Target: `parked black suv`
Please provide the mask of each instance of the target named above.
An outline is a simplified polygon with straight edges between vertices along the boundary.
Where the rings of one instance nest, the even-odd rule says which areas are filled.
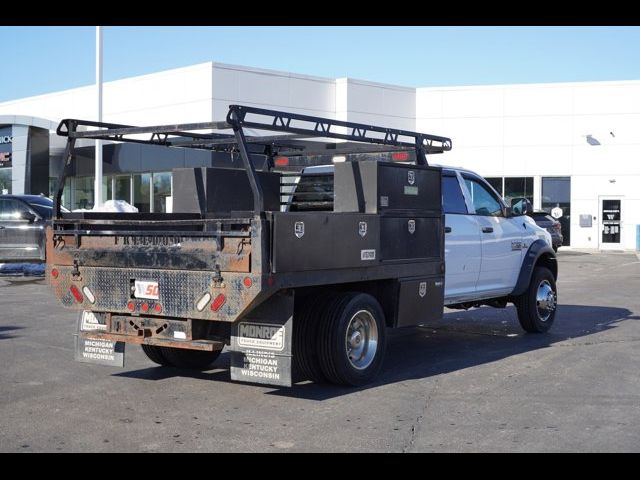
[[[47,197],[34,195],[0,195],[0,263],[41,263],[45,261],[45,225],[51,219],[53,208],[53,201]]]
[[[551,234],[552,240],[552,249],[557,252],[558,248],[563,245],[563,237],[561,229],[561,223],[550,215],[550,214],[544,211],[534,211],[527,214],[532,217],[538,226],[546,229]]]

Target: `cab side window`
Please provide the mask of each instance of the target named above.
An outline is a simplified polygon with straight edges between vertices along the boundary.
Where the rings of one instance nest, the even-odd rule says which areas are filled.
[[[457,176],[443,175],[442,180],[443,209],[445,214],[467,214],[468,212],[466,205]]]
[[[465,175],[463,175],[464,182],[471,196],[472,203],[477,215],[488,216],[503,216],[501,204],[494,194],[482,182],[475,178]]]

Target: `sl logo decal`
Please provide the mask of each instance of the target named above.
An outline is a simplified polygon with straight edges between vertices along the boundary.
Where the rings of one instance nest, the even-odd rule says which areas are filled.
[[[427,287],[427,283],[426,281],[424,282],[420,282],[419,287],[419,292],[418,292],[420,297],[424,297],[426,294]]]
[[[414,185],[415,181],[415,172],[411,170],[409,170],[408,173],[408,182],[410,185]]]
[[[294,232],[296,237],[299,238],[303,237],[305,232],[304,222],[300,221],[294,223]]]
[[[414,234],[416,229],[416,224],[415,220],[409,220],[408,223],[408,230],[410,234]]]

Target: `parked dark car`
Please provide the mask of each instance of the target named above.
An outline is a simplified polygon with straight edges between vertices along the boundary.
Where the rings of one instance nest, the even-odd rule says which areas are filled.
[[[34,195],[0,195],[0,263],[43,263],[45,259],[45,226],[51,218],[53,209],[53,201],[47,197]]]
[[[563,245],[563,237],[561,227],[561,223],[550,215],[549,213],[542,211],[534,211],[527,214],[532,217],[538,226],[546,229],[551,234],[552,240],[552,249],[557,252],[558,248]]]

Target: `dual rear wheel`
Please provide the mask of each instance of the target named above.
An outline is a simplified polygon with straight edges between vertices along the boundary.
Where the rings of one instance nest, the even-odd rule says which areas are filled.
[[[357,386],[369,383],[379,372],[383,362],[386,345],[386,327],[383,311],[376,299],[369,294],[349,292],[334,293],[311,297],[299,307],[294,317],[296,321],[294,328],[293,349],[294,368],[300,378],[310,379],[317,382],[326,381],[337,384]]]

